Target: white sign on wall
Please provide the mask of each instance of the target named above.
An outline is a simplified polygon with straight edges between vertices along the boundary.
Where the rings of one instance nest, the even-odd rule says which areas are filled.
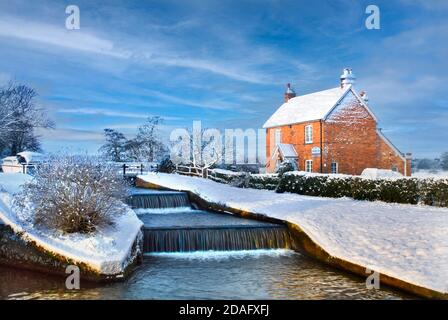
[[[313,147],[311,151],[312,155],[315,156],[319,156],[321,154],[321,150],[320,147]]]

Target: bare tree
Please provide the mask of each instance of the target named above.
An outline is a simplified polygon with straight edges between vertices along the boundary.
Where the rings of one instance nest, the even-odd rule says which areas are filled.
[[[162,123],[162,119],[157,116],[152,117],[148,117],[147,121],[142,125],[138,128],[138,132],[136,138],[126,141],[126,150],[129,158],[139,161],[149,161],[151,162],[159,160],[164,156],[167,150],[160,137],[159,132],[159,127]]]
[[[103,130],[106,140],[105,144],[101,146],[99,150],[106,158],[116,162],[124,161],[126,144],[127,143],[126,138],[123,133],[117,131],[117,130],[107,128]]]
[[[39,138],[35,132],[35,128],[54,128],[54,123],[47,116],[47,114],[43,108],[35,103],[37,95],[35,90],[25,85],[11,83],[0,91],[0,142],[5,150],[5,147],[9,153],[14,155],[26,149],[33,151],[40,149]]]

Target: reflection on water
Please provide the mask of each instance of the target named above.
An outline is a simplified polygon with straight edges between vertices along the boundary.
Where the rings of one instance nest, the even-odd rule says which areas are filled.
[[[385,288],[379,290],[367,290],[363,279],[345,274],[326,267],[306,257],[288,250],[258,250],[254,251],[181,253],[164,253],[147,255],[142,265],[138,267],[131,277],[125,282],[102,285],[81,282],[82,289],[78,291],[69,291],[64,289],[65,280],[36,273],[0,267],[0,299],[7,299],[403,299],[407,296]]]

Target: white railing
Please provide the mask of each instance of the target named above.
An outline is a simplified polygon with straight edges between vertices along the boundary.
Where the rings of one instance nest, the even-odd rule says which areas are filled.
[[[214,174],[212,170],[208,168],[204,168],[191,166],[183,165],[176,165],[176,173],[183,175],[191,176],[195,176],[199,177],[208,178],[209,176]]]

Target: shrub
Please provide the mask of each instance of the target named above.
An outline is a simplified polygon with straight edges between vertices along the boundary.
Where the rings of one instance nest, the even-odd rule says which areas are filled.
[[[169,157],[165,157],[160,163],[157,168],[157,171],[163,173],[171,173],[175,172],[176,168],[176,167]]]
[[[249,178],[248,182],[247,187],[256,189],[260,189],[275,190],[277,187],[280,181],[280,177],[278,175],[274,174],[258,174],[256,175],[251,175]]]
[[[93,158],[85,156],[60,156],[51,158],[49,162],[39,167],[32,181],[24,185],[23,191],[17,195],[15,203],[23,208],[31,208],[34,212],[34,224],[39,227],[58,230],[68,233],[91,233],[104,226],[113,225],[114,217],[123,213],[126,207],[123,201],[127,194],[127,184],[112,166],[100,163]]]
[[[448,207],[448,179],[422,179],[412,178],[390,179],[369,179],[353,176],[334,176],[328,175],[287,173],[282,176],[276,190],[278,192],[290,192],[304,195],[328,197],[349,197],[359,200],[364,200],[373,201],[378,200],[386,202],[414,204],[420,203],[430,205]]]
[[[296,163],[288,160],[284,160],[279,166],[276,170],[276,173],[280,176],[282,176],[284,173],[292,171],[297,170],[297,166]]]

